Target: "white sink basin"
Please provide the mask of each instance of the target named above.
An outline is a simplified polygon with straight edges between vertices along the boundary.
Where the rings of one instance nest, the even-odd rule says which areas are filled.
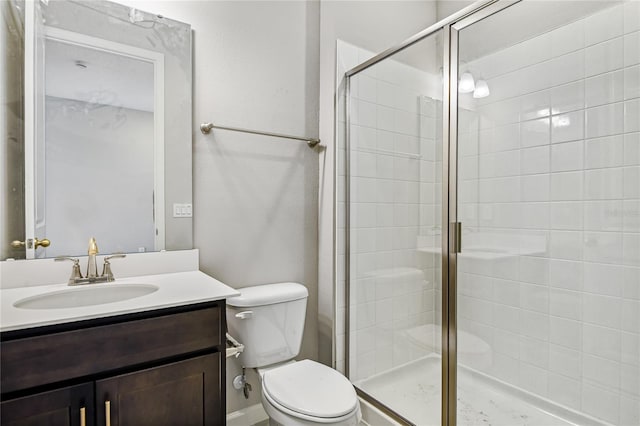
[[[127,300],[147,295],[157,291],[159,287],[151,284],[105,284],[101,285],[89,284],[84,286],[46,293],[35,296],[24,298],[17,301],[13,304],[14,307],[24,309],[61,309],[104,304]]]

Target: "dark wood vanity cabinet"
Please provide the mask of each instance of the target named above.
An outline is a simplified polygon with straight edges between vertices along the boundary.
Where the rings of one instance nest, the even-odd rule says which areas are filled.
[[[21,331],[2,333],[0,344],[0,424],[16,426],[47,425],[99,426],[224,425],[226,415],[225,380],[225,322],[223,301],[174,308]]]
[[[216,424],[205,421],[216,417],[216,402],[220,397],[218,385],[220,379],[218,368],[220,352],[145,370],[96,381],[97,425],[107,424],[105,416],[110,415],[110,426],[141,425],[193,425]]]
[[[6,401],[0,402],[0,424],[4,426],[36,426],[45,425],[58,426],[67,425],[77,426],[93,424],[86,421],[94,415],[93,383],[86,383],[81,385],[70,386]]]

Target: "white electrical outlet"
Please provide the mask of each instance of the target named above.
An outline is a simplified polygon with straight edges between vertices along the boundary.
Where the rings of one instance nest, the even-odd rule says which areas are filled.
[[[173,217],[176,218],[191,218],[192,216],[192,204],[180,204],[174,203],[173,206]]]

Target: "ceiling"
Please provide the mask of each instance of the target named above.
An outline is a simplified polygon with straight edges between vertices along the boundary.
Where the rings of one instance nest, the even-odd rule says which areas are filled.
[[[45,47],[45,92],[47,96],[153,112],[154,102],[154,65],[150,62],[132,58],[114,53],[61,42],[47,39]]]

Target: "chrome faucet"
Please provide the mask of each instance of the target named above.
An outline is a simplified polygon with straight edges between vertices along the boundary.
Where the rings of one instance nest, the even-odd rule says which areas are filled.
[[[117,258],[123,258],[127,256],[124,254],[115,254],[104,258],[104,262],[102,274],[98,276],[97,271],[96,256],[98,252],[97,244],[95,238],[91,238],[89,242],[87,269],[87,273],[86,277],[83,277],[81,272],[79,259],[70,257],[63,256],[55,258],[55,261],[72,261],[73,263],[71,276],[68,281],[68,286],[106,282],[111,282],[115,280],[114,276],[111,269],[110,259]]]
[[[96,256],[98,253],[98,249],[96,241],[94,237],[89,240],[87,269],[86,278],[94,278],[98,277],[97,272]]]
[[[111,282],[115,280],[113,273],[112,274],[110,259],[117,258],[124,258],[127,256],[124,254],[113,254],[115,255],[108,256],[104,258],[103,270],[102,273],[101,277],[105,277],[105,278],[107,282]]]
[[[73,261],[72,271],[71,275],[68,281],[69,286],[80,284],[83,278],[80,267],[80,259],[68,257],[64,256],[54,258],[55,262],[64,261]]]

